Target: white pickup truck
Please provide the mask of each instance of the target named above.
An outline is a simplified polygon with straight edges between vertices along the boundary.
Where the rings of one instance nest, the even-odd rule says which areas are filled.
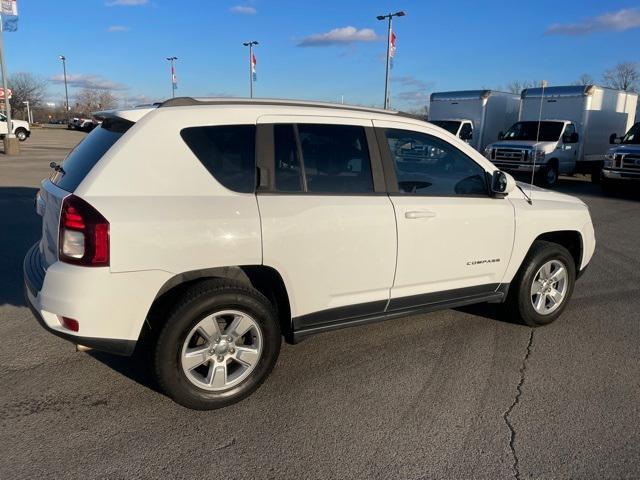
[[[26,140],[30,136],[31,132],[29,123],[27,121],[12,119],[13,131],[12,133],[22,142]],[[7,124],[7,118],[4,114],[0,113],[0,138],[4,138],[8,131]]]
[[[555,185],[559,174],[589,173],[594,182],[599,181],[605,153],[609,147],[609,132],[623,132],[628,130],[634,120],[638,94],[591,85],[586,86],[558,86],[523,90],[519,121],[500,136],[501,140],[487,146],[484,151],[485,156],[501,169],[512,172],[534,172],[536,181],[547,187]]]

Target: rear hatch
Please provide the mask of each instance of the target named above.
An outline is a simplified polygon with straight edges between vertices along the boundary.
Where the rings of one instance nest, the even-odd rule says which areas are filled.
[[[105,119],[102,124],[85,137],[68,155],[62,163],[54,172],[49,179],[43,181],[36,200],[37,213],[43,217],[42,226],[42,236],[39,247],[40,255],[39,261],[41,268],[45,270],[58,259],[58,240],[59,224],[62,205],[64,198],[73,193],[85,177],[104,155],[122,136],[135,123],[122,118],[114,117]]]

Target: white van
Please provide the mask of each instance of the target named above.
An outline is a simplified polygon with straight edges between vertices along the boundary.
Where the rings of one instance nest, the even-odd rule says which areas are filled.
[[[609,147],[610,132],[625,132],[632,126],[635,116],[638,94],[591,85],[586,86],[559,86],[543,88],[532,88],[523,90],[519,121],[503,134],[501,141],[488,145],[484,152],[485,156],[500,168],[512,172],[535,172],[537,181],[546,186],[555,185],[559,174],[590,173],[593,181],[599,181],[605,155]]]
[[[435,92],[430,95],[429,121],[453,134],[469,144],[479,151],[483,151],[486,145],[497,140],[500,132],[504,131],[517,120],[520,106],[520,95],[490,90],[471,90],[467,91]]]

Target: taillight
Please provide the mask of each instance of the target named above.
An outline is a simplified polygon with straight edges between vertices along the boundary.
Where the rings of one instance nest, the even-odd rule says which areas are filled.
[[[70,194],[63,202],[60,219],[59,234],[59,258],[62,262],[86,266],[109,266],[109,223],[97,210],[88,203],[80,198]]]

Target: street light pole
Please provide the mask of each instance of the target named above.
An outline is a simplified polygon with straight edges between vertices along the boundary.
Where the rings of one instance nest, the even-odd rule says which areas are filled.
[[[68,88],[67,84],[66,63],[66,57],[63,55],[59,55],[59,59],[62,60],[65,91],[65,107],[67,122],[68,125],[69,123],[69,109]]]
[[[178,59],[178,57],[173,56],[165,58],[170,62],[171,68],[171,72],[172,94],[172,98],[175,98],[176,83],[175,70],[175,65],[174,61]]]
[[[386,15],[382,15],[375,17],[379,20],[388,20],[387,50],[386,57],[385,83],[384,104],[384,108],[387,109],[390,107],[389,88],[390,55],[391,40],[392,28],[392,19],[394,16],[401,17],[407,14],[403,11],[399,11],[395,13],[390,13]]]
[[[4,153],[7,155],[16,155],[20,153],[19,144],[13,132],[13,126],[12,122],[10,101],[8,93],[8,81],[6,72],[5,57],[3,33],[2,20],[0,17],[0,68],[2,76],[4,95],[5,110],[7,119],[7,132],[3,141],[4,145]]]
[[[250,98],[253,98],[253,46],[260,44],[256,41],[251,41],[249,42],[243,42],[243,45],[249,47],[249,70],[250,90]]]

